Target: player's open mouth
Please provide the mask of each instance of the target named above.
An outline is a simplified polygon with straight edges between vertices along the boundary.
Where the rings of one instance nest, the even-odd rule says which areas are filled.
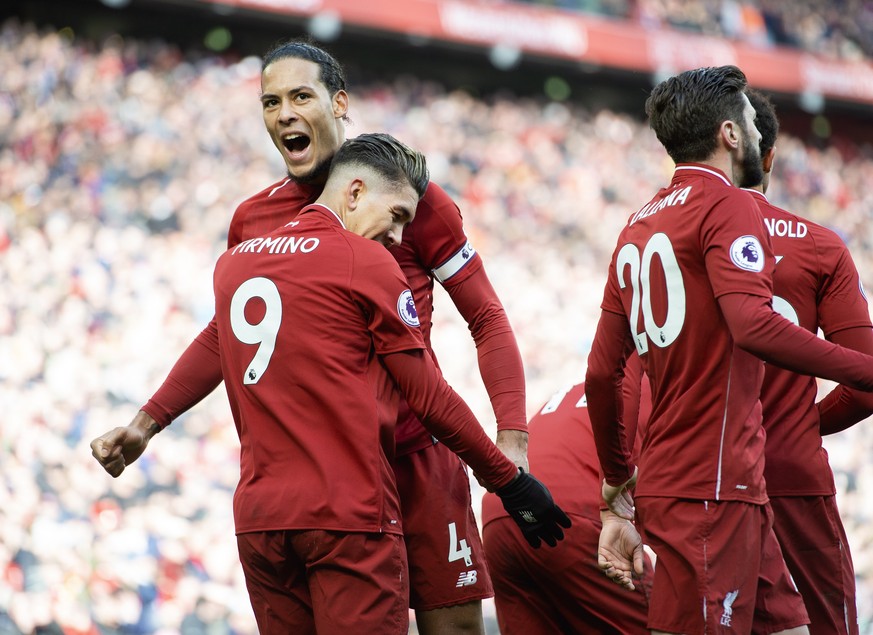
[[[282,138],[282,143],[290,153],[294,154],[302,152],[310,145],[310,139],[308,136],[300,134],[290,134]]]

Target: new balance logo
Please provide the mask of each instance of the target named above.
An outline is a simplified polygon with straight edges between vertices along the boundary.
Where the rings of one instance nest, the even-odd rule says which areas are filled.
[[[469,586],[473,585],[477,583],[478,577],[477,570],[469,570],[461,573],[456,584],[456,588],[460,588],[465,586]]]
[[[727,594],[723,602],[723,611],[720,621],[721,626],[731,627],[732,609],[732,605],[738,596],[739,590],[734,590]]]
[[[536,518],[532,512],[527,510],[521,512],[521,517],[528,523],[534,524],[538,522]]]

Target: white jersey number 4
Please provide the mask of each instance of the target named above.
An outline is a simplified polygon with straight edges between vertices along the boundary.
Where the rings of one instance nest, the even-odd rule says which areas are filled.
[[[619,287],[624,290],[630,283],[632,293],[629,322],[638,353],[643,356],[648,350],[649,341],[662,348],[669,346],[677,339],[683,327],[686,314],[686,296],[683,277],[671,241],[665,233],[656,233],[650,237],[641,255],[637,246],[629,243],[621,248],[616,259]],[[650,274],[652,262],[655,255],[660,259],[666,284],[667,313],[663,324],[657,325],[652,307]],[[642,312],[644,332],[637,333],[640,312]]]
[[[453,562],[464,559],[466,566],[472,566],[472,551],[465,539],[458,540],[456,524],[453,522],[448,524],[449,538],[449,545],[448,562]]]

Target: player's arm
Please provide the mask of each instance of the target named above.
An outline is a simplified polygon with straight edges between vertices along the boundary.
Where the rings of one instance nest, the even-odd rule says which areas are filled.
[[[382,359],[415,414],[428,430],[469,465],[492,486],[512,518],[519,526],[528,542],[536,548],[542,540],[553,547],[564,536],[561,527],[570,527],[570,520],[554,502],[545,486],[523,470],[519,470],[490,440],[468,406],[445,381],[429,355],[423,350],[417,349],[383,354]]]
[[[459,208],[447,193],[432,182],[419,206],[419,212],[408,230],[420,240],[413,239],[420,262],[431,269],[433,277],[443,285],[467,323],[477,348],[479,370],[490,399],[496,417],[498,446],[521,467],[527,467],[527,418],[526,414],[524,372],[520,353],[506,313],[485,272],[481,256],[477,254],[467,240]]]
[[[826,395],[817,405],[820,417],[820,431],[822,435],[833,434],[844,430],[865,419],[873,414],[873,392],[866,392],[855,390],[841,384],[837,386]],[[842,330],[832,334],[828,335],[828,339],[838,345],[873,356],[873,330],[869,327],[856,327]]]
[[[497,421],[497,446],[520,467],[528,469],[527,451],[528,439],[525,406],[525,385],[522,358],[507,315],[483,267],[481,266],[460,282],[446,281],[444,287],[460,313],[467,323],[476,345],[479,370],[490,399]]]
[[[142,408],[162,429],[211,393],[222,382],[222,375],[219,350],[217,326],[214,317],[210,322],[192,342],[178,359],[160,388]]]
[[[829,379],[856,389],[868,391],[873,390],[873,356],[845,348],[822,339],[810,332],[797,326],[774,311],[769,298],[743,293],[729,293],[718,298],[719,305],[732,336],[738,346],[768,362],[794,372]]]
[[[116,477],[143,453],[152,437],[213,391],[222,380],[216,324],[214,318],[210,323],[187,348],[171,370],[161,387],[135,416],[128,426],[115,428],[91,441],[92,454],[110,475]]]
[[[428,354],[423,350],[410,350],[382,355],[382,359],[413,411],[429,431],[468,464],[488,483],[494,488],[498,488],[510,482],[518,472],[516,467],[490,440],[465,402],[445,381]]]
[[[596,447],[604,478],[604,497],[611,509],[622,516],[632,518],[632,504],[627,489],[636,474],[631,461],[631,448],[622,417],[624,400],[623,385],[625,362],[633,345],[626,317],[603,309],[588,359],[588,368],[585,379],[589,413]]]
[[[118,427],[91,441],[92,454],[114,478],[121,474],[125,466],[133,462],[142,454],[151,438],[211,393],[222,381],[217,325],[214,317],[185,350],[171,369],[163,384],[140,410],[127,427]],[[245,216],[243,203],[235,212],[229,228],[227,247],[232,247],[241,242],[242,224]]]

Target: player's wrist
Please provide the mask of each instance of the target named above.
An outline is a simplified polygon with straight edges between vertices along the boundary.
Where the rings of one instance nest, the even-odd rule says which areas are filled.
[[[136,430],[148,441],[162,430],[162,428],[158,422],[150,415],[146,411],[140,410],[128,426]]]

